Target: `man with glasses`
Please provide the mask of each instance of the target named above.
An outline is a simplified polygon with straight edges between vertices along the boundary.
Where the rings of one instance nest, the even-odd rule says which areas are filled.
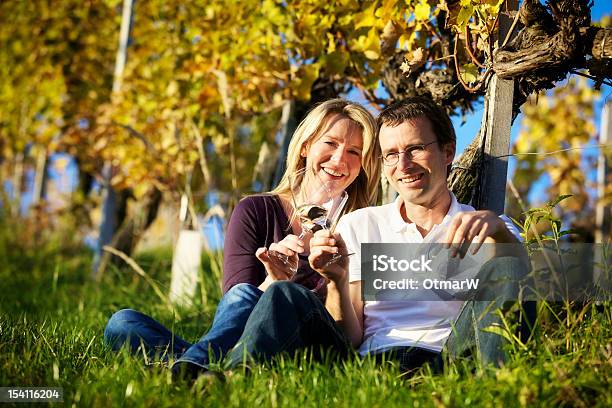
[[[474,243],[476,252],[483,243],[518,243],[518,231],[507,217],[499,217],[491,211],[475,211],[473,207],[459,203],[447,186],[446,180],[455,152],[456,136],[448,115],[430,99],[415,97],[391,105],[382,111],[378,119],[379,138],[385,175],[399,195],[393,203],[358,210],[344,216],[340,221],[336,233],[326,230],[319,231],[310,241],[310,265],[328,280],[328,296],[324,306],[299,286],[284,282],[275,283],[266,293],[260,309],[253,312],[242,339],[229,357],[230,365],[236,365],[248,357],[264,361],[279,352],[290,352],[310,346],[316,352],[319,347],[331,348],[344,356],[353,346],[361,354],[390,355],[398,359],[403,370],[408,370],[427,362],[439,365],[443,347],[451,347],[451,354],[460,354],[478,339],[485,362],[496,362],[502,358],[498,336],[477,334],[470,324],[474,315],[481,312],[461,301],[420,300],[416,301],[362,301],[361,243],[448,243],[454,257],[466,243]],[[516,262],[507,261],[489,266],[498,272],[511,275],[520,268]],[[330,262],[330,256],[337,254],[345,255],[338,262]],[[454,327],[457,331],[456,338],[449,340]],[[258,329],[264,326],[269,329],[265,333]],[[271,330],[270,320],[277,322]]]
[[[337,228],[338,235],[334,237],[322,232],[311,241],[311,266],[340,288],[337,303],[328,305],[328,310],[354,344],[360,343],[359,350],[361,355],[393,352],[404,368],[409,369],[428,361],[437,361],[454,327],[467,326],[465,319],[458,319],[461,310],[466,316],[475,310],[466,310],[464,302],[456,300],[449,301],[429,300],[396,302],[388,301],[362,301],[361,243],[448,243],[454,256],[464,244],[473,243],[472,249],[478,251],[483,243],[517,243],[519,238],[518,230],[506,216],[499,217],[491,211],[475,211],[473,207],[459,203],[453,193],[448,189],[446,180],[455,154],[456,136],[450,119],[444,111],[428,98],[415,97],[390,105],[378,116],[379,141],[382,151],[383,171],[390,184],[400,194],[393,203],[358,210],[343,217]],[[480,336],[482,358],[487,362],[496,362],[502,358],[498,336]],[[488,265],[502,275],[523,274],[515,261],[503,257],[503,261]],[[340,263],[324,266],[325,255],[335,248],[341,253],[355,253],[347,266]],[[451,342],[457,343],[451,354],[460,354],[471,341],[466,333],[459,333]]]

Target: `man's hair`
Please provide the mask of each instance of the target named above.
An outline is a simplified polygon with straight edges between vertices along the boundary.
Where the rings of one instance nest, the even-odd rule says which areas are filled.
[[[396,127],[407,121],[415,119],[419,117],[425,117],[429,120],[438,143],[441,147],[449,143],[456,144],[456,135],[451,121],[445,110],[429,98],[421,96],[414,96],[394,103],[385,108],[379,115],[377,119],[377,129],[379,133],[382,126]]]

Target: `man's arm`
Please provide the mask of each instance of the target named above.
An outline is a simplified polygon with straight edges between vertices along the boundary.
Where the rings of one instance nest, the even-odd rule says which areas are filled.
[[[348,283],[348,256],[344,256],[339,260],[327,266],[332,254],[340,253],[346,255],[347,251],[344,242],[339,234],[332,235],[328,230],[321,230],[316,233],[310,242],[311,250],[309,260],[311,267],[316,271],[329,280],[327,297],[325,307],[344,332],[355,348],[361,344],[363,337],[363,303],[361,299],[361,282]]]
[[[453,250],[453,256],[459,254],[462,258],[464,254],[460,252],[467,251],[467,246],[471,244],[472,255],[479,251],[483,243],[490,244],[520,244],[519,238],[513,232],[509,230],[503,219],[492,211],[484,210],[479,211],[461,212],[454,216],[449,225],[445,243]],[[525,260],[527,256],[526,252],[521,245],[494,245],[490,256],[500,257],[503,256],[516,256]]]
[[[456,214],[450,222],[446,238],[446,243],[457,251],[464,243],[471,243],[476,245],[475,253],[485,241],[497,243],[519,243],[518,239],[510,232],[501,218],[491,211],[485,210],[480,211],[462,212]]]
[[[361,337],[360,344],[363,339],[364,327],[364,302],[362,298],[362,281],[357,281],[349,283],[351,302],[354,310],[359,324],[362,339]]]
[[[357,290],[360,291],[361,283],[353,283],[339,287],[335,282],[331,281],[328,285],[328,292],[325,307],[349,339],[352,345],[356,348],[360,345],[363,339],[363,303],[360,298],[360,292],[358,297],[358,306],[353,303],[354,294],[356,285],[358,286]]]

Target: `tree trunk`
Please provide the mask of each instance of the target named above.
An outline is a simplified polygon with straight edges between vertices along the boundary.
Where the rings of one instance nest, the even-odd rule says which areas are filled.
[[[144,233],[153,222],[157,216],[162,197],[162,192],[153,186],[148,192],[136,205],[134,209],[130,215],[126,217],[124,222],[114,235],[109,245],[114,248],[130,256]],[[116,264],[121,264],[121,259],[112,255],[107,252],[103,252],[96,277],[99,282],[109,262]]]
[[[589,27],[579,29],[579,36],[569,34],[564,31],[560,31],[551,36],[539,36],[538,41],[516,51],[500,50],[495,55],[493,68],[500,78],[507,79],[519,77],[531,72],[546,69],[556,68],[564,64],[570,64],[570,59],[581,58],[588,54],[593,58],[587,62],[576,62],[574,68],[584,68],[600,66],[608,68],[600,71],[604,78],[611,78],[610,64],[612,56],[612,28]],[[580,52],[575,49],[576,43],[584,45],[584,53],[578,57],[574,55]],[[534,28],[527,27],[525,33]]]
[[[32,205],[34,206],[40,203],[45,193],[47,177],[47,152],[44,146],[39,145],[37,150],[36,159],[36,163],[34,184],[32,201]]]
[[[122,224],[122,211],[125,218],[125,210],[127,203],[127,196],[122,193],[118,208],[117,205],[117,194],[110,182],[112,170],[112,165],[109,161],[104,164],[104,185],[103,187],[106,191],[104,197],[102,222],[101,222],[97,248],[94,255],[93,270],[93,274],[96,279],[100,280],[109,255],[102,253],[102,247],[108,243],[115,234],[116,228]],[[122,16],[119,37],[119,41],[115,63],[112,92],[115,93],[119,92],[121,88],[124,68],[127,60],[127,50],[133,17],[133,0],[123,0]]]
[[[289,144],[296,129],[298,124],[296,114],[296,100],[288,100],[283,107],[281,122],[281,129],[280,131],[282,135],[278,152],[276,156],[276,169],[273,173],[273,179],[263,179],[264,186],[263,191],[268,191],[276,187],[280,181],[285,171],[287,154]]]
[[[606,202],[606,186],[610,186],[612,175],[612,168],[609,157],[604,147],[600,147],[598,162],[597,183],[596,225],[595,236],[595,243],[609,243],[612,236],[612,207],[609,202]],[[607,144],[612,138],[612,102],[608,101],[604,106],[601,119],[601,128],[599,140],[599,144],[603,146]]]
[[[479,170],[479,165],[482,161],[482,151],[480,147],[480,143],[481,137],[479,132],[469,145],[463,152],[452,168],[447,181],[450,189],[456,196],[458,201],[462,203],[470,203],[472,200],[476,183],[478,179]]]
[[[19,216],[21,213],[21,197],[23,180],[24,172],[24,154],[20,152],[15,155],[14,161],[14,169],[12,181],[13,193],[13,200],[12,210],[13,216]]]
[[[260,187],[258,191],[270,191],[274,185],[274,173],[279,149],[275,146],[271,146],[268,142],[264,141],[259,149],[258,160],[255,166],[253,174],[253,183],[260,182]]]

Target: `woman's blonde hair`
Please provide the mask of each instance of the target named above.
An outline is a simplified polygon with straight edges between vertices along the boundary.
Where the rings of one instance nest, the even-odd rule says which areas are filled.
[[[324,102],[313,108],[299,125],[294,133],[288,148],[285,172],[279,184],[271,193],[282,195],[290,195],[290,188],[289,175],[305,168],[306,158],[301,156],[302,148],[307,148],[319,138],[328,121],[338,113],[359,125],[362,131],[363,143],[361,168],[358,176],[346,190],[349,196],[344,212],[349,212],[359,208],[375,205],[377,201],[381,168],[380,161],[380,148],[377,140],[376,123],[372,115],[361,105],[342,99],[333,99]]]

